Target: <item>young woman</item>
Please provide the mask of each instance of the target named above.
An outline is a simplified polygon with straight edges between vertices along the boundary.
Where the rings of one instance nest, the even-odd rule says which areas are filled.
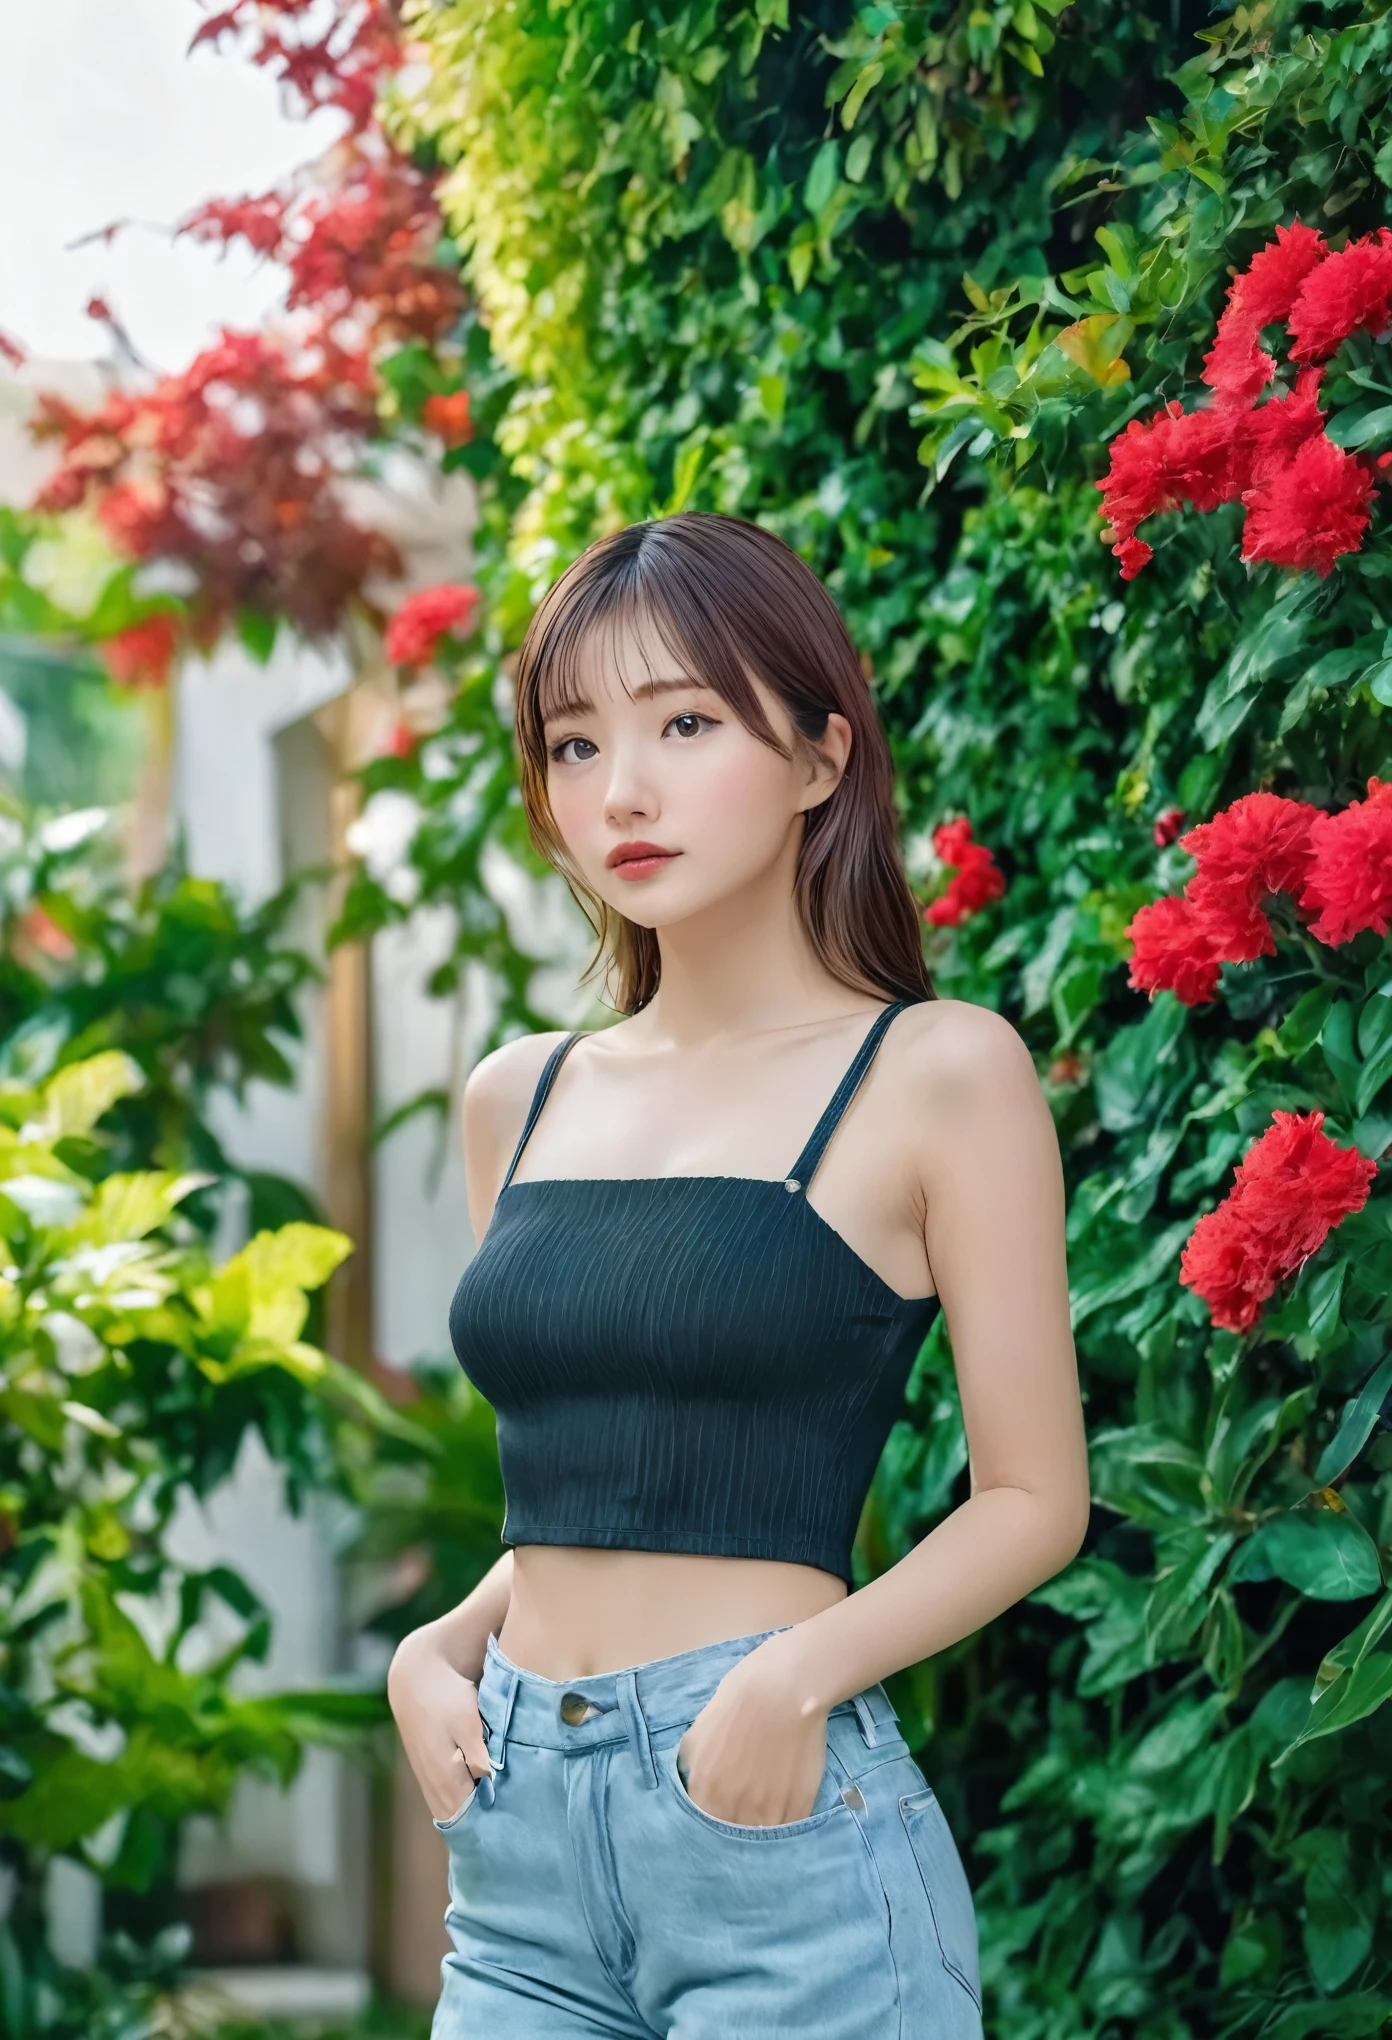
[[[1068,1563],[1084,1537],[1090,1490],[1067,1295],[1059,1150],[1028,1050],[1000,1016],[932,995],[897,840],[889,753],[846,627],[824,586],[782,541],[739,519],[683,512],[595,543],[542,601],[518,663],[517,722],[524,800],[535,838],[594,917],[620,1022],[597,1032],[515,1040],[481,1062],[465,1089],[464,1134],[476,1250],[450,1310],[455,1351],[495,1410],[507,1502],[502,1557],[456,1610],[405,1639],[392,1664],[389,1693],[410,1760],[450,1850],[451,1934],[434,2040],[564,2040],[564,2035],[683,2040],[980,2040],[980,1981],[972,1895],[940,1805],[900,1734],[882,1679],[977,1630]],[[970,1495],[899,1563],[854,1593],[850,1552],[862,1504],[918,1351],[940,1307],[949,1323],[969,1449]]]

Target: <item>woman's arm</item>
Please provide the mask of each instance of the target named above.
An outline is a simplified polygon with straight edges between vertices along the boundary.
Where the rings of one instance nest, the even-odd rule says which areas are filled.
[[[925,1246],[949,1327],[969,1453],[971,1495],[886,1574],[779,1638],[806,1711],[823,1710],[904,1666],[924,1660],[980,1628],[1065,1567],[1079,1550],[1088,1525],[1090,1496],[1085,1430],[1068,1301],[1062,1170],[1054,1125],[1027,1047],[1009,1023],[986,1009],[944,1000],[915,1040],[909,1061],[926,1209]]]
[[[488,1634],[500,1632],[510,1597],[513,1553],[507,1549],[469,1595],[447,1614],[410,1632],[397,1647],[388,1672],[388,1696],[407,1757],[434,1819],[449,1820],[467,1800],[476,1778],[492,1771],[478,1705],[478,1683],[483,1667]]]
[[[950,1331],[972,1472],[970,1496],[899,1562],[866,1586],[764,1641],[733,1667],[684,1739],[694,1798],[709,1811],[733,1821],[778,1822],[806,1816],[824,1765],[824,1717],[832,1706],[905,1666],[930,1658],[993,1619],[1071,1562],[1086,1535],[1090,1497],[1085,1434],[1068,1299],[1062,1172],[1055,1129],[1028,1050],[1010,1024],[989,1010],[945,1000],[925,1005],[904,1059],[903,1105],[921,1131],[917,1153],[928,1259]]]

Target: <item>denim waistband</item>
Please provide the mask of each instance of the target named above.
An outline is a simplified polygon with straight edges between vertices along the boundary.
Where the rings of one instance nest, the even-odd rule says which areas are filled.
[[[479,1687],[479,1710],[487,1727],[490,1758],[496,1770],[505,1769],[507,1745],[511,1742],[581,1754],[610,1742],[632,1741],[650,1767],[649,1735],[691,1720],[709,1700],[724,1674],[767,1637],[781,1633],[780,1628],[720,1641],[622,1669],[557,1681],[513,1664],[490,1632]],[[882,1685],[876,1684],[830,1708],[830,1714],[856,1714],[864,1741],[871,1747],[897,1715]]]

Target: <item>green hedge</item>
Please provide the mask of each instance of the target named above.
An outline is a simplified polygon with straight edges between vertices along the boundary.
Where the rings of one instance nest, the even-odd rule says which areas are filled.
[[[1113,436],[1172,397],[1191,407],[1227,286],[1278,225],[1302,217],[1339,245],[1386,222],[1392,171],[1392,21],[1384,5],[1260,6],[1218,21],[1169,5],[830,6],[449,0],[413,11],[431,66],[398,87],[397,136],[445,166],[444,204],[477,308],[466,339],[477,439],[452,457],[480,479],[487,625],[466,657],[452,723],[413,758],[375,764],[368,785],[420,803],[409,888],[356,882],[346,926],[391,919],[411,893],[463,903],[457,961],[506,963],[501,1027],[534,1024],[527,973],[489,889],[489,845],[527,859],[510,773],[506,661],[542,588],[598,530],[687,504],[757,517],[789,538],[835,589],[865,654],[896,749],[910,865],[926,896],[941,885],[932,828],[965,813],[1006,874],[1005,895],[956,928],[924,931],[939,989],[1007,1012],[1036,1051],[1069,1169],[1075,1322],[1091,1432],[1095,1522],[1080,1560],[1009,1616],[893,1682],[898,1705],[961,1838],[978,1896],[989,2029],[1027,2040],[1376,2034],[1392,2017],[1389,1952],[1392,1443],[1382,1411],[1391,1254],[1384,1178],[1243,1335],[1219,1330],[1178,1271],[1182,1246],[1276,1110],[1323,1111],[1325,1134],[1375,1160],[1392,1143],[1392,964],[1375,931],[1331,949],[1282,908],[1274,953],[1224,971],[1217,1000],[1191,1008],[1129,987],[1127,926],[1144,902],[1178,892],[1194,867],[1172,836],[1259,787],[1341,810],[1392,765],[1383,719],[1392,617],[1385,511],[1327,578],[1241,565],[1239,507],[1151,520],[1155,561],[1127,585],[1101,540],[1096,487]],[[857,1548],[862,1578],[894,1561],[966,1492],[965,1453],[947,1345],[930,1338],[878,1475]],[[1374,455],[1392,442],[1388,348],[1364,334],[1340,349],[1324,379],[1333,435]],[[393,366],[409,413],[414,365]]]

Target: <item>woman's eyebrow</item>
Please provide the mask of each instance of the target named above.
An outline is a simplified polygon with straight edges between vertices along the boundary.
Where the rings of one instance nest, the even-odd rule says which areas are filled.
[[[674,675],[645,680],[634,689],[634,694],[655,697],[662,694],[695,690],[711,692],[708,683],[690,676]],[[572,695],[560,704],[543,712],[543,724],[575,716],[594,713],[594,703],[585,695]]]
[[[710,691],[708,683],[700,679],[685,675],[656,678],[644,684],[638,691],[652,695],[692,689]]]

